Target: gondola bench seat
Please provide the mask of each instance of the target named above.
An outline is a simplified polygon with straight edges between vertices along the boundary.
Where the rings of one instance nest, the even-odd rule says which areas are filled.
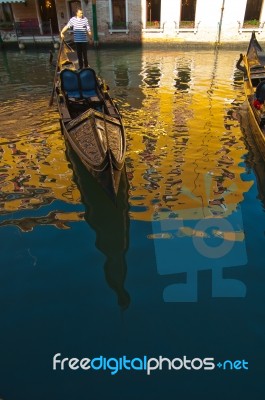
[[[96,75],[94,70],[90,68],[86,68],[79,71],[75,71],[70,69],[63,69],[60,73],[61,87],[67,99],[67,100],[74,101],[85,100],[95,105],[105,104],[100,93],[99,93],[97,80]]]

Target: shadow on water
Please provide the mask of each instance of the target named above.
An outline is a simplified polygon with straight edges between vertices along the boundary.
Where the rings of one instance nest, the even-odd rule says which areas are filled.
[[[104,272],[107,283],[116,293],[119,306],[124,310],[130,305],[130,297],[124,286],[126,277],[127,269],[125,254],[127,252],[129,244],[129,225],[128,202],[128,184],[126,172],[124,167],[121,177],[120,185],[116,205],[111,200],[103,191],[96,181],[87,171],[74,152],[67,145],[67,156],[72,166],[74,175],[73,179],[81,193],[81,199],[85,207],[84,219],[92,228],[96,233],[96,247],[107,257],[104,266]]]

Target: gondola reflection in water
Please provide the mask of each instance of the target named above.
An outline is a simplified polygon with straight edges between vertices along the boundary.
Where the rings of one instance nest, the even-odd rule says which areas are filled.
[[[127,270],[126,259],[125,255],[129,245],[129,235],[128,192],[128,182],[125,167],[121,173],[119,189],[117,193],[115,205],[106,193],[102,189],[88,172],[77,156],[68,145],[67,147],[67,156],[73,169],[74,175],[74,180],[80,191],[81,195],[81,199],[85,207],[84,219],[92,228],[96,233],[96,247],[107,257],[104,266],[104,271],[106,280],[111,289],[115,291],[119,306],[124,310],[130,305],[130,297],[125,287],[125,282]]]
[[[124,165],[126,146],[125,132],[120,114],[114,102],[109,94],[107,85],[100,81],[95,72],[92,68],[85,68],[81,70],[76,70],[76,54],[69,45],[62,41],[58,56],[54,87],[56,92],[58,108],[60,115],[60,119],[61,129],[65,137],[86,168],[97,180],[114,202],[118,192],[121,175]]]

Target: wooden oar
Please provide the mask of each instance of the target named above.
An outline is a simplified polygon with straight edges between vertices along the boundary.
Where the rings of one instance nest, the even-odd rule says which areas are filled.
[[[74,50],[65,40],[64,42],[65,44],[71,52],[74,52]]]
[[[49,106],[52,106],[53,102],[55,89],[57,78],[58,68],[60,57],[62,50],[64,40],[62,38],[60,45],[58,53],[57,63],[56,66],[54,79],[52,92],[51,95],[49,103]]]

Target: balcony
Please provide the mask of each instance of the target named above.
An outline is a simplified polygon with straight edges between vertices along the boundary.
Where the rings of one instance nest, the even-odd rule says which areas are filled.
[[[200,21],[197,22],[197,23],[194,21],[180,21],[178,22],[174,21],[175,25],[175,31],[178,35],[181,32],[191,32],[195,34],[198,32]]]

